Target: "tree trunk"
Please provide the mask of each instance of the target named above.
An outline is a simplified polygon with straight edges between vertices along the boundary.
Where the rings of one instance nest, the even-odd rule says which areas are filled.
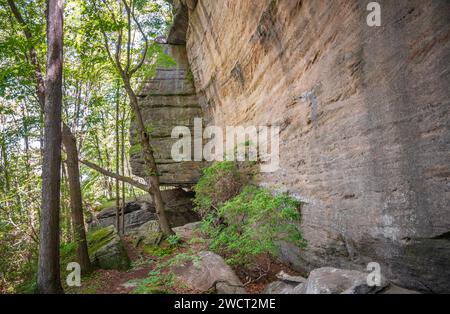
[[[90,273],[92,269],[88,253],[88,249],[85,230],[83,212],[82,197],[80,183],[80,179],[78,159],[78,152],[75,139],[68,126],[64,125],[63,128],[63,141],[67,157],[67,173],[69,185],[70,195],[71,214],[73,230],[73,237],[77,243],[77,255],[79,264],[80,264],[82,273],[86,274]]]
[[[3,160],[3,167],[2,165],[4,175],[5,183],[4,189],[5,193],[5,194],[9,193],[11,184],[10,182],[9,169],[9,165],[7,153],[6,144],[3,138],[1,140],[0,138],[1,153]]]
[[[150,188],[149,192],[152,196],[162,233],[167,236],[174,234],[174,233],[169,224],[165,211],[165,207],[160,188],[159,176],[158,176],[156,164],[154,157],[152,148],[150,144],[150,137],[143,121],[139,106],[137,97],[132,88],[128,78],[127,77],[123,77],[125,88],[130,100],[131,105],[134,111],[138,124],[144,160],[144,162],[149,172],[148,177]]]
[[[124,106],[123,113],[121,124],[121,169],[122,175],[126,176],[125,175],[125,127],[126,111]],[[125,234],[125,211],[126,201],[125,188],[125,184],[126,183],[122,182],[122,204],[121,208],[122,216],[121,227],[124,234]]]
[[[38,289],[40,293],[63,293],[60,278],[60,258],[59,253],[60,231],[59,219],[60,201],[61,135],[62,79],[63,55],[63,0],[47,0],[47,63],[44,117],[44,150],[42,176],[42,199],[40,223],[40,239],[38,269],[37,279],[38,283]]]
[[[66,167],[63,162],[61,165],[61,198],[62,196],[61,205],[61,211],[63,214],[62,218],[60,215],[61,224],[65,223],[65,238],[64,235],[64,227],[61,228],[61,239],[67,242],[72,242],[72,232],[70,212],[70,206],[66,206],[66,198],[67,193],[70,188],[67,187],[67,174]]]
[[[95,145],[97,152],[98,160],[100,164],[100,167],[105,168],[105,167],[100,146],[98,135],[95,132],[94,135]],[[107,194],[103,194],[107,197],[110,198],[109,189],[110,189],[109,178],[106,176],[104,176],[104,178],[103,182],[104,188]]]
[[[119,140],[120,142],[119,135],[119,110],[120,98],[119,91],[120,93],[119,85],[117,82],[116,99],[116,104],[115,129],[116,145],[115,154],[116,152],[115,169],[117,174],[120,174],[119,169],[119,161],[120,163],[119,156],[119,149],[120,145]],[[116,193],[116,213],[115,220],[116,228],[118,233],[121,234],[120,213],[120,188],[119,181],[116,177],[115,183]]]

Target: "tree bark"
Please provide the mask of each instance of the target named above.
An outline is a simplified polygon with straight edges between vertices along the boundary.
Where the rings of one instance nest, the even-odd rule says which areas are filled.
[[[78,261],[80,265],[82,273],[86,274],[90,273],[92,269],[88,253],[88,249],[86,237],[83,213],[82,197],[80,183],[80,179],[78,157],[78,152],[75,138],[68,127],[69,126],[63,125],[63,141],[67,157],[67,175],[69,184],[71,212],[73,231],[73,237],[77,244],[77,253]]]
[[[7,153],[6,144],[3,138],[1,140],[0,138],[1,153],[3,161],[3,167],[2,165],[4,175],[5,183],[4,189],[5,193],[5,194],[9,193],[11,184],[10,182],[9,169],[9,163]]]
[[[115,165],[116,173],[119,174],[119,161],[120,163],[119,156],[119,149],[120,145],[119,132],[119,114],[120,94],[119,83],[117,83],[116,97],[115,128],[116,145],[115,150],[116,156]],[[116,195],[116,228],[118,233],[121,234],[120,213],[120,187],[118,178],[117,177],[115,181]]]
[[[42,199],[40,225],[40,239],[38,269],[37,279],[39,292],[48,294],[63,293],[60,278],[60,257],[59,253],[60,229],[59,213],[60,209],[60,185],[61,147],[62,138],[61,129],[62,87],[63,49],[63,0],[47,0],[47,62],[44,117],[44,153],[42,175]]]
[[[124,106],[123,113],[123,114],[121,122],[121,169],[122,175],[125,175],[125,127],[126,111]],[[125,184],[126,183],[122,182],[122,203],[121,210],[122,216],[121,227],[124,234],[125,234],[125,207],[126,201]]]
[[[139,106],[137,97],[132,88],[129,80],[123,72],[122,72],[125,88],[136,117],[138,124],[143,154],[144,162],[149,172],[148,175],[148,179],[150,187],[149,192],[152,196],[154,202],[157,215],[162,233],[167,236],[174,234],[173,230],[171,228],[165,212],[165,207],[160,188],[159,176],[158,176],[156,163],[154,157],[152,148],[150,144],[150,136],[145,126]]]

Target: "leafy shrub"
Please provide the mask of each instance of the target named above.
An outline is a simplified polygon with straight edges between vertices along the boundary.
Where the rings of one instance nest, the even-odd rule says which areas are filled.
[[[203,169],[203,175],[195,187],[196,196],[193,203],[196,205],[196,210],[202,218],[206,217],[211,211],[216,209],[228,200],[239,194],[244,184],[241,174],[239,173],[237,164],[232,161],[225,161],[221,162],[217,162],[208,167]]]
[[[179,244],[181,240],[180,236],[177,234],[172,235],[168,236],[166,240],[167,240],[168,244],[171,246],[175,246]]]
[[[174,274],[165,274],[158,270],[154,270],[149,273],[147,278],[143,279],[135,289],[134,288],[133,294],[166,294],[171,292],[170,289],[174,283]]]
[[[176,249],[176,247],[171,245],[167,246],[147,245],[144,244],[143,249],[144,252],[152,256],[161,257],[163,257],[171,255]]]
[[[300,219],[300,202],[284,194],[274,196],[266,189],[250,186],[246,186],[238,196],[220,206],[216,213],[210,212],[203,221],[202,228],[212,239],[210,247],[213,251],[225,256],[230,264],[236,264],[245,265],[249,263],[257,256],[264,253],[274,256],[278,254],[280,240],[295,244],[301,248],[305,247],[306,243],[299,230],[297,224]]]

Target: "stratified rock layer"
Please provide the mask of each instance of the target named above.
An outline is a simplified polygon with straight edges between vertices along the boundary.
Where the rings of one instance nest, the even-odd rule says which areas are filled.
[[[301,253],[295,248],[284,248],[285,258],[299,268],[310,269],[327,265],[348,268],[364,268],[368,262],[379,262],[384,275],[400,285],[426,291],[450,292],[450,205],[449,201],[450,149],[449,122],[450,92],[450,1],[444,0],[380,1],[382,27],[369,27],[366,22],[368,1],[291,1],[275,0],[248,1],[232,0],[216,1],[200,0],[190,12],[187,36],[187,52],[201,104],[210,122],[220,126],[233,125],[277,125],[281,126],[280,169],[263,177],[268,186],[288,190],[304,201],[301,226],[309,247]]]
[[[140,107],[144,122],[148,130],[152,130],[151,137],[151,144],[153,148],[160,178],[160,183],[164,185],[181,186],[191,186],[197,182],[200,174],[202,163],[193,161],[179,162],[174,161],[171,154],[172,146],[179,139],[171,137],[172,131],[176,126],[188,127],[193,135],[194,118],[202,117],[202,111],[198,101],[187,61],[185,46],[178,45],[161,44],[165,53],[173,59],[176,64],[172,66],[157,68],[155,77],[146,81],[140,93]],[[130,129],[131,155],[130,163],[134,174],[143,178],[147,178],[149,172],[146,168],[142,156],[142,149],[136,121],[133,118]],[[192,149],[192,161],[194,159]]]

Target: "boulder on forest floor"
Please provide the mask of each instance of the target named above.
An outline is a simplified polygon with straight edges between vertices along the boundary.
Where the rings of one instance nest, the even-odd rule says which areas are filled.
[[[382,275],[381,277],[381,284],[378,286],[368,286],[367,281],[368,273],[354,270],[346,270],[329,267],[324,267],[313,270],[310,274],[306,283],[305,294],[369,294],[379,292],[389,284]]]
[[[276,276],[279,280],[271,283],[264,289],[264,294],[304,294],[305,285],[307,280],[300,276],[293,276],[288,274],[281,270]]]
[[[130,266],[130,260],[128,256],[124,245],[116,230],[112,225],[104,228],[89,232],[87,237],[90,260],[93,266],[103,269],[108,269],[127,270]]]
[[[367,281],[368,273],[354,270],[346,270],[329,267],[325,267],[312,270],[307,280],[298,276],[291,276],[284,273],[279,273],[276,277],[280,280],[271,283],[265,288],[265,293],[270,294],[369,294],[381,292],[388,286],[388,283],[382,275],[381,280],[380,286],[368,286]]]
[[[162,195],[166,208],[166,214],[172,227],[182,226],[188,223],[197,221],[201,218],[192,210],[194,206],[192,202],[193,194],[182,189],[178,188],[176,189],[166,190],[162,191]],[[125,232],[126,234],[138,228],[149,221],[157,220],[156,210],[152,200],[149,195],[138,196],[135,200],[127,201],[125,205]],[[98,213],[87,222],[89,230],[102,227],[115,225],[116,217],[116,205],[113,204]]]
[[[152,220],[145,223],[138,228],[133,230],[128,233],[133,240],[133,244],[137,247],[142,243],[148,245],[158,245],[164,236],[160,230],[159,223],[157,220]]]
[[[172,266],[171,271],[184,283],[191,288],[201,292],[214,292],[220,294],[245,294],[246,292],[242,283],[230,266],[226,264],[222,257],[210,251],[202,251],[189,258],[184,259],[177,264]]]

